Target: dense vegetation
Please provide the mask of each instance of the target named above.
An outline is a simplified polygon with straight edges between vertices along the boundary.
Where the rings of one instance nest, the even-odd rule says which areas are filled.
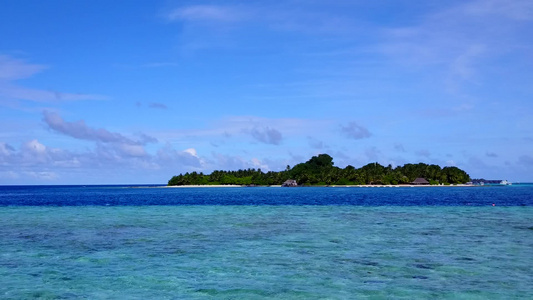
[[[168,181],[168,185],[227,185],[231,184],[240,185],[280,185],[288,179],[295,179],[299,185],[353,185],[372,184],[376,185],[391,184],[407,184],[412,182],[417,178],[424,178],[432,184],[458,184],[470,181],[469,175],[464,171],[456,167],[441,167],[437,165],[430,165],[422,163],[416,164],[407,164],[394,168],[390,165],[384,167],[378,163],[371,163],[357,169],[350,165],[343,169],[334,166],[333,158],[325,153],[312,157],[308,162],[298,164],[291,168],[287,166],[286,170],[278,172],[263,172],[259,169],[250,169],[234,171],[215,171],[208,175],[196,172],[181,174],[173,177]]]

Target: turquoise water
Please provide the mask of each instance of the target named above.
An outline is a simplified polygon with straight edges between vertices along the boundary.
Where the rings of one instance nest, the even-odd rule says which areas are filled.
[[[187,205],[145,206],[61,206],[0,206],[0,299],[313,299],[531,299],[533,295],[533,206],[367,206],[345,205]]]

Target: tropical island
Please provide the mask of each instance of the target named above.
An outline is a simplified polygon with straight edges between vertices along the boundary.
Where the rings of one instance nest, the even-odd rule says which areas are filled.
[[[377,163],[370,163],[360,168],[349,165],[344,168],[334,167],[333,158],[327,154],[318,154],[306,162],[298,164],[293,167],[287,166],[285,170],[277,172],[273,171],[263,172],[259,169],[249,169],[233,171],[216,170],[209,174],[194,172],[173,176],[168,182],[168,186],[201,185],[230,185],[253,186],[292,185],[304,186],[351,185],[399,185],[418,184],[442,185],[465,184],[471,180],[469,175],[464,171],[456,167],[450,166],[442,168],[438,165],[421,163],[415,164],[407,164],[393,168],[390,164],[386,166]]]

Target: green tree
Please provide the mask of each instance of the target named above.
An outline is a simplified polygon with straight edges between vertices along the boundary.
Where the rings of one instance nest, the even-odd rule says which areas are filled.
[[[342,169],[334,166],[333,158],[327,154],[320,154],[313,157],[306,162],[297,164],[291,168],[287,165],[285,170],[278,172],[271,171],[264,173],[259,169],[241,169],[233,171],[216,170],[207,175],[202,173],[194,172],[176,175],[168,181],[168,185],[180,185],[229,184],[248,185],[252,184],[259,185],[279,185],[288,179],[295,179],[301,185],[314,185],[319,184],[324,185],[339,184],[343,185],[354,184],[403,184],[411,182],[419,177],[425,178],[433,184],[439,183],[450,184],[465,183],[470,181],[470,176],[464,171],[456,167],[448,167],[442,168],[437,165],[430,165],[422,163],[399,166],[393,169],[391,165],[383,166],[376,162],[368,164],[358,169],[350,165]]]

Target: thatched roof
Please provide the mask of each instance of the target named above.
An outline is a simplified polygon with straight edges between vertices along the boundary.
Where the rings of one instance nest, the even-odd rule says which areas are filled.
[[[412,184],[419,185],[425,185],[429,184],[429,183],[426,179],[422,178],[416,178],[412,183]]]

